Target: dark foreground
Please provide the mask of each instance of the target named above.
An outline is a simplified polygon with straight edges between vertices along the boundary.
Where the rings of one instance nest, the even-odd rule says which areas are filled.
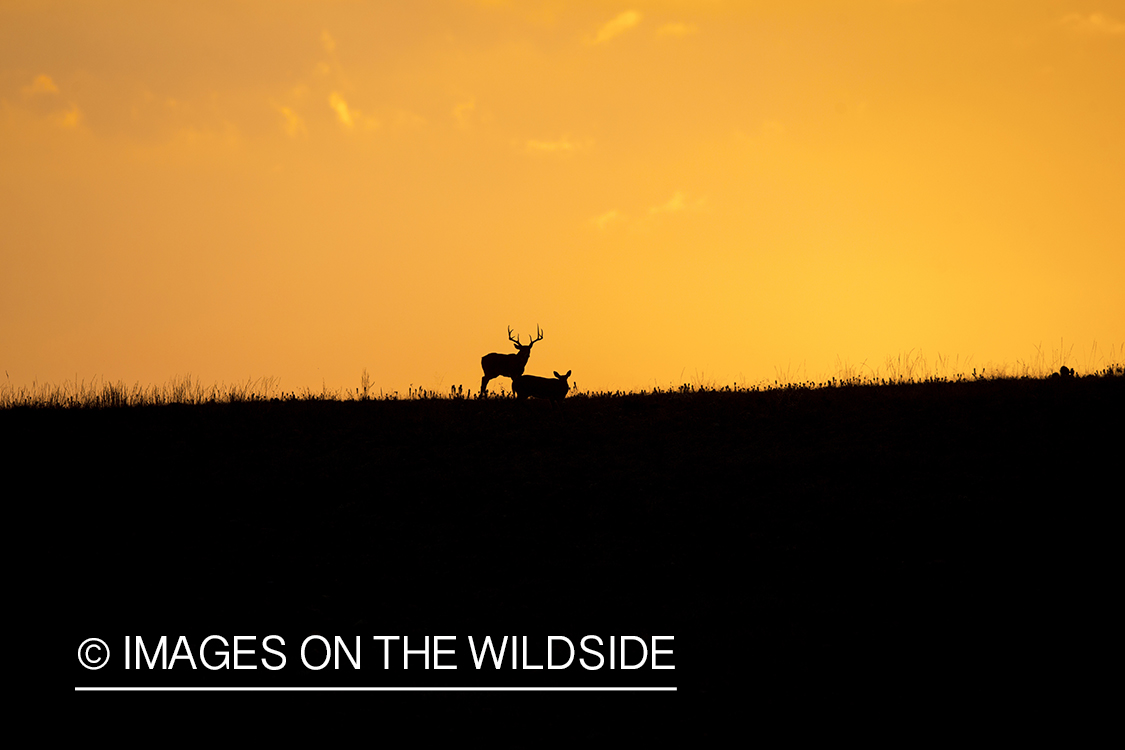
[[[572,696],[459,696],[457,706],[502,719],[506,710],[606,711],[653,726],[687,720],[705,737],[720,718],[751,722],[778,709],[832,705],[884,707],[916,703],[952,714],[980,709],[989,694],[1037,681],[1059,664],[1043,625],[1094,587],[1102,550],[1082,544],[1099,502],[1119,492],[1125,379],[987,381],[744,393],[715,392],[568,399],[557,406],[542,401],[269,402],[88,410],[14,410],[0,413],[4,433],[24,436],[13,474],[31,470],[37,494],[70,525],[61,555],[73,571],[57,581],[73,637],[143,633],[344,635],[474,633],[675,635],[675,670],[635,678],[680,688],[675,694]],[[627,684],[636,675],[567,674],[573,684]],[[76,684],[103,684],[110,675],[76,670]],[[411,695],[377,705],[420,713]],[[556,676],[537,673],[524,684],[549,684]],[[446,681],[472,682],[475,676],[461,671]],[[320,695],[320,707],[343,706]]]

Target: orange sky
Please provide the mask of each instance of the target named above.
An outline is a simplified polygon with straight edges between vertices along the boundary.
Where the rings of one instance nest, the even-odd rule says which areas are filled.
[[[696,380],[753,383],[786,372],[817,378],[836,373],[838,361],[875,365],[911,350],[983,363],[1013,363],[1075,343],[1075,352],[1125,345],[1125,2],[1040,0],[639,1],[185,2],[4,2],[0,3],[0,363],[12,385],[95,378],[157,384],[188,373],[208,383],[272,376],[286,389],[355,388],[365,367],[377,389],[479,387],[482,354],[513,351],[505,330],[546,332],[532,352],[528,373],[566,372],[581,389],[636,389]]]

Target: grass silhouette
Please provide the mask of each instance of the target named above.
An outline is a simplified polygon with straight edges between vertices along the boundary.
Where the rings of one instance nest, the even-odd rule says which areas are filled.
[[[405,396],[371,391],[287,393],[264,381],[207,389],[187,378],[163,389],[128,389],[78,383],[59,389],[6,393],[0,429],[19,438],[6,454],[11,464],[63,499],[71,532],[67,553],[83,567],[63,610],[82,632],[409,633],[439,632],[676,634],[679,704],[658,703],[670,718],[690,704],[700,737],[751,702],[760,710],[860,703],[884,708],[924,697],[938,707],[1042,688],[1052,638],[1069,642],[1042,613],[1112,591],[1112,546],[1091,541],[1108,523],[1105,490],[1084,487],[1085,477],[1107,475],[1120,492],[1121,423],[1125,418],[1125,368],[1115,364],[1067,378],[1018,367],[943,372],[944,359],[927,368],[916,354],[884,365],[881,371],[845,367],[822,381],[721,385],[703,381],[641,392],[578,392],[559,405],[409,388]],[[442,679],[473,679],[468,669]],[[564,679],[544,672],[524,679]],[[877,696],[860,685],[884,685]]]
[[[1039,345],[1035,356],[1026,361],[1018,360],[1013,364],[973,366],[971,357],[962,362],[960,358],[939,357],[930,362],[919,349],[886,358],[882,366],[873,368],[865,362],[855,365],[838,357],[834,374],[815,380],[803,376],[804,364],[795,371],[789,365],[772,381],[721,383],[698,372],[686,383],[633,391],[582,391],[572,382],[568,398],[598,398],[670,393],[723,392],[759,392],[780,389],[809,389],[982,380],[1043,379],[1056,375],[1064,365],[1078,377],[1113,377],[1125,374],[1125,345],[1102,353],[1095,342],[1080,364],[1074,361],[1073,346],[1065,349],[1061,346],[1046,356]],[[30,386],[13,386],[8,379],[0,385],[0,409],[21,407],[42,408],[95,408],[181,404],[191,405],[269,401],[351,401],[464,400],[480,396],[458,384],[446,392],[408,385],[407,392],[374,390],[369,373],[364,368],[357,389],[283,390],[277,377],[264,377],[236,383],[204,385],[189,374],[158,386],[127,385],[124,381],[77,380],[54,384],[33,382]],[[489,398],[514,398],[514,394],[502,387]]]

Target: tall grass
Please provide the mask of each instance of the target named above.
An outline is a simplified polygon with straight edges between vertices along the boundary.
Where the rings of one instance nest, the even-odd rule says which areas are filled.
[[[931,360],[915,349],[886,359],[881,365],[871,366],[865,361],[855,365],[838,358],[835,372],[815,380],[807,378],[803,364],[795,372],[789,365],[771,381],[721,383],[698,372],[688,382],[632,391],[581,391],[573,382],[569,398],[617,397],[629,395],[755,392],[785,389],[808,389],[1016,379],[1045,379],[1058,376],[1061,368],[1066,366],[1077,377],[1125,377],[1125,345],[1102,350],[1095,343],[1089,351],[1075,355],[1073,345],[1067,347],[1061,346],[1046,354],[1040,344],[1028,360],[1017,360],[1014,365],[973,364],[971,357],[964,360],[939,355]],[[409,385],[407,392],[374,390],[366,368],[356,389],[282,390],[279,378],[265,377],[229,384],[204,385],[190,375],[175,378],[163,385],[145,386],[101,379],[65,381],[59,384],[33,382],[30,386],[13,386],[8,378],[0,384],[0,408],[105,408],[135,406],[222,404],[271,401],[341,401],[466,400],[480,397],[460,384],[445,392]],[[515,396],[502,386],[488,395],[489,399],[510,399]]]
[[[1102,350],[1095,341],[1089,351],[1075,355],[1073,343],[1067,348],[1060,340],[1060,347],[1046,354],[1041,344],[1034,347],[1036,353],[1026,360],[1017,359],[1014,364],[985,362],[977,366],[971,356],[963,361],[959,358],[939,355],[934,359],[928,359],[919,349],[886,358],[881,367],[870,368],[865,362],[856,367],[837,360],[837,372],[832,378],[832,382],[846,384],[896,384],[922,382],[952,382],[980,379],[1042,379],[1057,375],[1064,366],[1078,375],[1112,376],[1121,372],[1125,356],[1125,345]]]
[[[323,388],[286,391],[280,388],[280,378],[266,377],[228,384],[223,383],[207,386],[190,375],[173,379],[166,384],[145,386],[136,383],[131,386],[120,380],[113,382],[102,379],[65,381],[59,384],[33,382],[30,386],[15,386],[7,379],[0,383],[0,409],[22,407],[47,408],[99,408],[180,404],[194,405],[273,401],[385,401],[442,399],[446,400],[467,399],[472,395],[461,386],[455,386],[445,393],[409,386],[407,393],[375,391],[365,369],[356,390]],[[498,397],[512,397],[505,390]]]
[[[163,385],[144,386],[138,383],[130,386],[123,381],[110,382],[103,379],[65,381],[59,384],[33,382],[30,386],[13,386],[8,379],[0,385],[0,408],[10,408],[22,406],[56,408],[95,408],[176,404],[230,403],[267,400],[279,395],[278,378],[265,377],[232,384],[214,384],[206,387],[198,380],[189,375],[175,378]]]

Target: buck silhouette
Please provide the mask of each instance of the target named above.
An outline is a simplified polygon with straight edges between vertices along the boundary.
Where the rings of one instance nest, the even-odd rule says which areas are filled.
[[[556,370],[554,373],[555,379],[546,378],[528,375],[523,375],[513,378],[513,389],[518,399],[523,399],[529,396],[554,400],[560,400],[566,397],[569,390],[569,385],[567,381],[572,371],[568,371],[565,375],[560,375]]]
[[[537,338],[530,340],[529,344],[523,346],[517,338],[513,339],[511,328],[508,328],[508,337],[517,350],[517,354],[509,354],[491,353],[482,357],[481,362],[484,373],[481,383],[481,395],[485,395],[488,382],[492,379],[501,376],[512,378],[513,380],[523,374],[533,345],[544,337],[537,325]]]

